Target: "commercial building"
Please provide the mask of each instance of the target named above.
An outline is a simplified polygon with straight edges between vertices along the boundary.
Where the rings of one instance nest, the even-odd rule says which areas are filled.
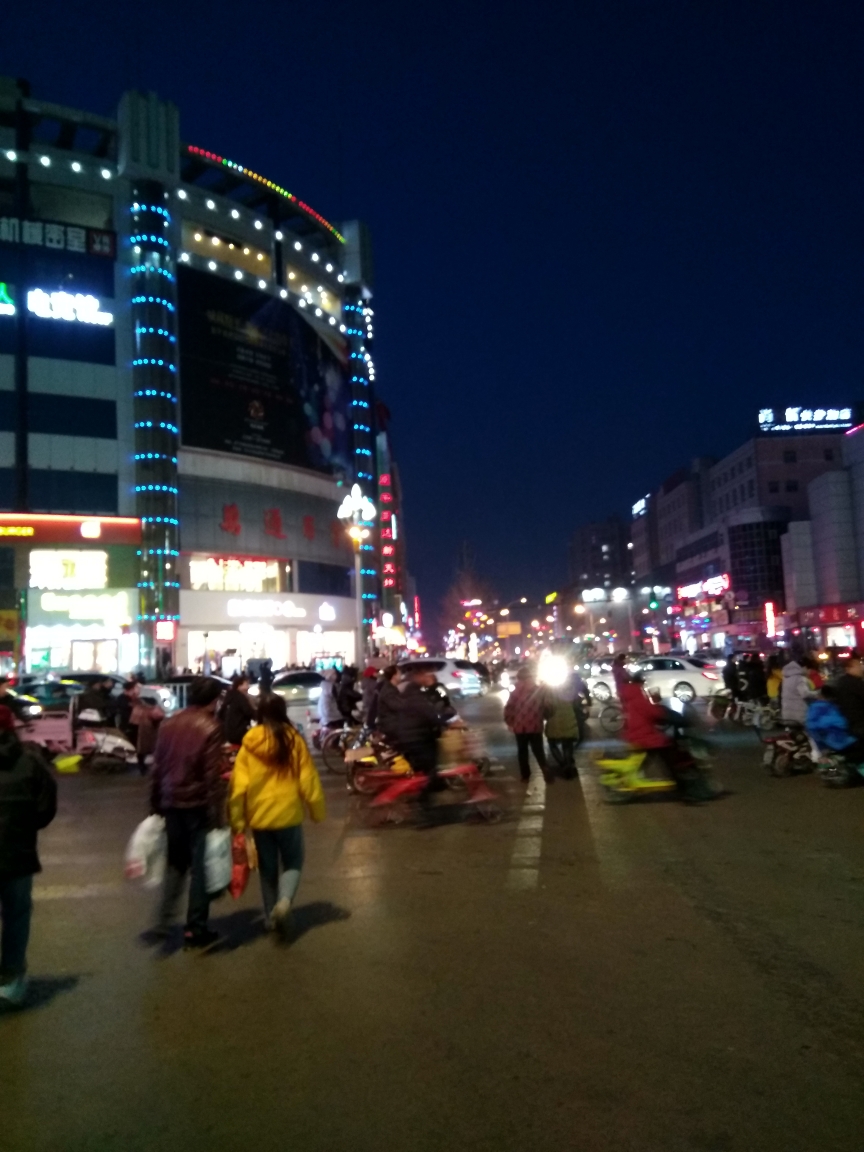
[[[673,586],[677,592],[673,623],[685,641],[716,646],[755,642],[766,630],[766,604],[771,621],[782,612],[785,600],[783,541],[792,522],[808,514],[808,489],[841,461],[844,433],[853,425],[853,408],[831,409],[787,408],[775,418],[774,410],[764,408],[759,415],[759,433],[707,470],[706,499],[708,514],[704,529],[689,536],[676,549]]]
[[[843,438],[842,451],[835,456],[839,466],[813,479],[806,488],[807,518],[792,520],[782,541],[785,583],[786,611],[778,625],[788,631],[803,633],[806,641],[816,647],[830,646],[864,648],[864,425],[851,428]]]
[[[29,667],[121,669],[227,665],[267,656],[277,664],[357,656],[351,552],[336,514],[346,485],[357,483],[378,503],[371,260],[368,234],[357,221],[336,227],[282,186],[235,161],[182,140],[177,108],[151,94],[125,93],[115,120],[31,99],[25,84],[0,78],[0,511],[0,610],[15,638],[8,661],[21,649]],[[374,532],[363,546],[362,596],[365,640],[380,621],[379,541]]]

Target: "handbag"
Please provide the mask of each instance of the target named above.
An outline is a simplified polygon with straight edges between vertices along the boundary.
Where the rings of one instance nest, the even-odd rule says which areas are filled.
[[[231,832],[229,827],[209,830],[206,835],[204,859],[205,885],[208,896],[215,896],[224,892],[231,883],[233,866]]]

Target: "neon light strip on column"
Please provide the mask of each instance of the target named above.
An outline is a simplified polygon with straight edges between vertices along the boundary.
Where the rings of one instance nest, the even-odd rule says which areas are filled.
[[[231,169],[258,182],[288,199],[294,203],[334,235],[341,243],[345,244],[345,238],[322,216],[300,199],[279,185],[237,163],[198,147],[187,145],[187,150],[190,154],[207,159]]]

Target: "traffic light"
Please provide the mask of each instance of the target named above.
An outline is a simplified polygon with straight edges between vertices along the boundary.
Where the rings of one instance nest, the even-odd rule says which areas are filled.
[[[652,593],[651,597],[649,600],[649,609],[655,610],[659,607],[659,603],[657,597]]]

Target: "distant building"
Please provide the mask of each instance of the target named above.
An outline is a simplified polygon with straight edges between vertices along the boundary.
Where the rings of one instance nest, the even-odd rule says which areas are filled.
[[[572,584],[581,588],[603,587],[608,588],[629,585],[632,579],[631,551],[627,526],[619,516],[611,516],[605,520],[594,522],[582,526],[573,533],[570,551],[570,571]]]

